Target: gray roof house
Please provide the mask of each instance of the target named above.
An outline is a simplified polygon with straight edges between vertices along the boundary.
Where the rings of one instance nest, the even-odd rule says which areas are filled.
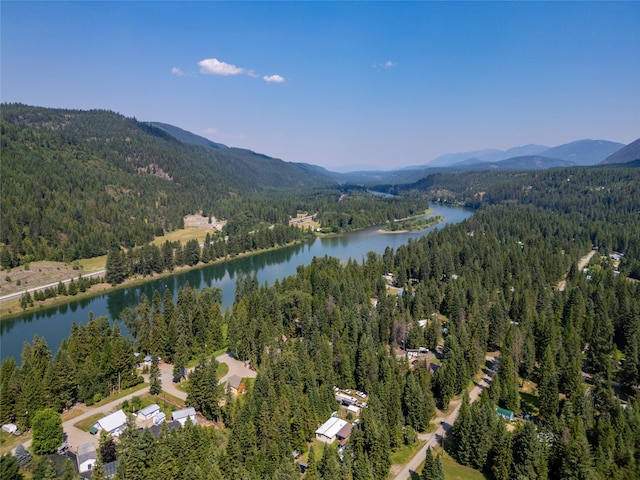
[[[81,473],[89,471],[94,467],[97,461],[97,454],[95,446],[93,443],[87,443],[79,446],[77,452],[78,471]]]
[[[188,407],[181,410],[177,410],[172,412],[172,419],[179,422],[183,427],[185,424],[188,417],[192,423],[196,423],[196,412],[194,407]]]

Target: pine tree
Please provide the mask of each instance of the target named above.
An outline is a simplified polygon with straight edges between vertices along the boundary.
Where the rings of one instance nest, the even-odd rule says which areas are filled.
[[[119,248],[112,248],[109,252],[107,256],[105,279],[109,284],[116,285],[122,283],[126,277],[126,265],[123,253]]]
[[[511,467],[513,461],[511,435],[507,430],[504,422],[498,422],[495,430],[493,446],[489,456],[489,470],[496,480],[509,480]]]
[[[426,453],[424,465],[420,476],[420,480],[444,480],[444,474],[442,468],[440,457],[439,455],[436,455],[431,447],[429,447]]]
[[[160,373],[157,355],[153,354],[152,357],[152,361],[149,374],[150,392],[151,395],[157,395],[161,392],[162,388],[162,384],[160,376]]]
[[[21,480],[25,477],[19,472],[19,466],[17,461],[14,457],[9,454],[3,454],[0,458],[0,478],[3,480]]]

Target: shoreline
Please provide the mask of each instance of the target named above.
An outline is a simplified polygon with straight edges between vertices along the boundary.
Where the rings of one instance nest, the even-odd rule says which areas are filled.
[[[20,306],[20,297],[9,299],[0,303],[0,322],[7,320],[11,320],[26,314],[35,313],[50,308],[80,300],[92,298],[104,294],[124,288],[135,287],[145,283],[188,271],[200,269],[212,265],[222,263],[239,258],[258,254],[276,250],[306,242],[304,241],[295,241],[290,243],[270,248],[241,253],[232,257],[228,256],[206,263],[200,262],[193,266],[183,266],[175,268],[173,271],[166,271],[159,274],[155,274],[144,277],[132,277],[115,286],[108,283],[102,283],[94,285],[84,292],[80,292],[73,296],[64,296],[52,298],[42,302],[34,303],[34,306],[23,309]],[[34,288],[45,288],[44,284],[43,286]]]

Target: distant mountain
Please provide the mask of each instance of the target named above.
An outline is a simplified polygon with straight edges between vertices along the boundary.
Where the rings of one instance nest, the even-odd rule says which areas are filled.
[[[485,163],[483,166],[490,166],[499,169],[511,169],[536,170],[560,167],[575,166],[572,162],[556,158],[552,158],[544,156],[534,155],[527,156],[514,157],[496,162]]]
[[[610,155],[606,159],[601,162],[601,164],[606,164],[627,163],[636,160],[640,159],[640,138],[624,147]]]
[[[435,167],[450,166],[456,163],[465,161],[466,160],[474,158],[479,160],[483,157],[493,155],[503,151],[496,149],[487,149],[483,150],[466,152],[462,152],[447,154],[440,156],[434,159],[426,165],[413,168],[415,169],[429,167]]]
[[[601,162],[610,155],[625,146],[619,143],[602,140],[594,140],[584,139],[551,148],[539,153],[547,157],[557,158],[572,162],[578,165],[595,165]]]
[[[288,191],[293,197],[301,188],[334,186],[338,183],[324,172],[307,168],[246,150],[219,146],[201,146],[197,136],[171,126],[158,127],[105,110],[78,110],[45,108],[16,104],[2,104],[1,113],[2,144],[0,150],[0,164],[2,219],[0,226],[0,244],[10,245],[15,258],[53,259],[67,261],[105,254],[112,245],[133,246],[143,244],[163,233],[181,227],[185,214],[198,212],[227,219],[250,228],[262,221],[283,221],[290,216],[285,208],[245,207],[243,201],[257,194]],[[187,139],[188,143],[179,140],[176,136]]]
[[[197,145],[216,149],[225,148],[229,148],[225,145],[213,142],[203,137],[175,126],[159,122],[143,122],[160,129],[166,132],[178,140],[186,144]]]

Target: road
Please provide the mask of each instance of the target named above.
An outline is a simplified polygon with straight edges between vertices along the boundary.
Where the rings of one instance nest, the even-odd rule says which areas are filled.
[[[587,266],[592,258],[596,252],[595,250],[591,250],[588,254],[581,258],[578,264],[578,270],[581,271]],[[566,281],[567,280],[563,279],[558,282],[557,289],[560,291],[564,291],[566,288]]]
[[[415,473],[418,468],[425,458],[428,447],[434,447],[442,443],[443,439],[450,431],[458,415],[461,404],[461,399],[450,403],[448,412],[438,412],[436,419],[438,426],[434,432],[423,434],[419,434],[419,439],[426,441],[425,445],[416,453],[408,463],[404,465],[400,471],[392,477],[401,480],[410,479],[413,471]],[[490,368],[487,374],[477,383],[474,386],[469,393],[470,401],[473,402],[478,399],[483,389],[487,388],[490,384],[497,370],[499,362],[499,357],[495,356],[487,356],[486,360],[491,362]]]
[[[32,293],[36,291],[57,287],[60,282],[54,282],[49,284],[37,286],[20,291],[5,295],[0,297],[0,303],[11,299],[20,297],[27,292]],[[106,270],[101,270],[96,272],[88,273],[81,276],[84,278],[90,278],[98,276],[103,276],[106,274]],[[66,280],[60,280],[64,284],[69,284],[73,280],[80,278],[78,277],[74,277]]]

